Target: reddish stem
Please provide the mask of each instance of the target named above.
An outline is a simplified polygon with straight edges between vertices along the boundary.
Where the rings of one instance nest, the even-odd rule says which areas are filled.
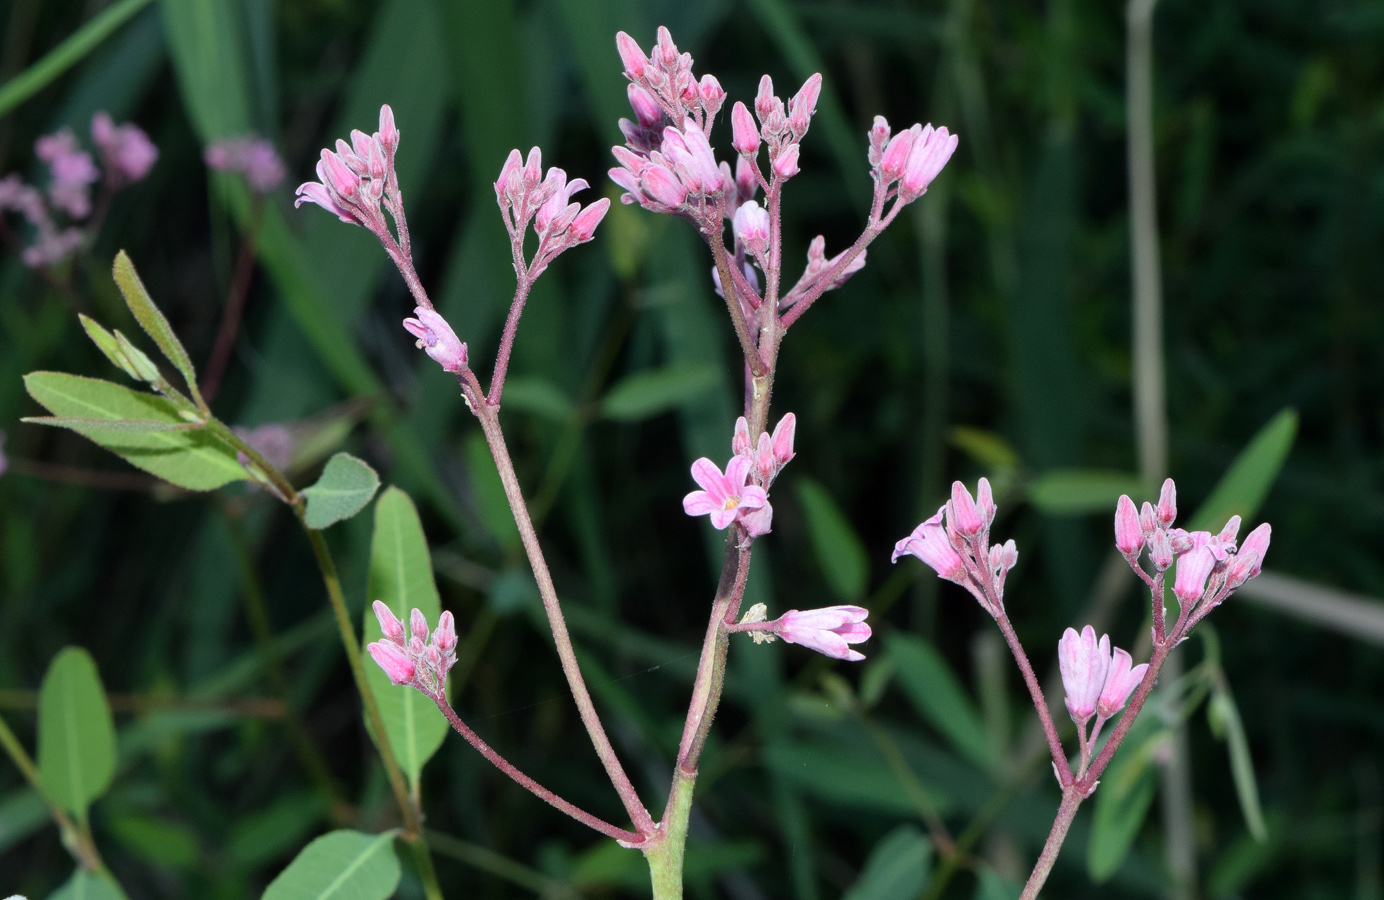
[[[219,391],[220,383],[225,373],[240,325],[254,267],[258,234],[262,216],[263,202],[261,195],[255,193],[251,211],[249,225],[243,236],[220,324],[201,387],[203,399],[209,404]]]

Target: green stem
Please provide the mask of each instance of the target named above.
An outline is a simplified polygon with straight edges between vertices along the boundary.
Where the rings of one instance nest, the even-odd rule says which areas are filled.
[[[406,839],[411,854],[427,900],[444,900],[443,896],[428,846],[421,832]]]
[[[63,843],[84,868],[101,873],[107,871],[85,823],[79,827],[53,799],[45,789],[39,771],[17,738],[4,721],[0,718],[0,744],[29,783],[46,805],[52,818],[58,826],[63,838]]]
[[[671,791],[662,821],[659,825],[659,840],[644,851],[650,870],[654,900],[682,900],[684,854],[694,786],[696,778],[695,773],[688,773],[679,768],[675,772]]]

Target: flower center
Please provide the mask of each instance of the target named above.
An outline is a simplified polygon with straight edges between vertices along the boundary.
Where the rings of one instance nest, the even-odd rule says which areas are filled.
[[[723,510],[728,511],[737,508],[739,500],[739,497],[732,496],[725,499],[722,506]]]

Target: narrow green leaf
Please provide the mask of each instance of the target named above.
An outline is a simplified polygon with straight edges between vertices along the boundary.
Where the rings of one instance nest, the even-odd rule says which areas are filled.
[[[128,813],[108,819],[104,828],[120,843],[137,856],[154,865],[173,869],[190,870],[196,868],[200,860],[201,850],[197,837],[189,828],[175,822],[140,814]]]
[[[1216,686],[1208,703],[1207,713],[1213,733],[1226,742],[1234,784],[1248,830],[1256,840],[1262,842],[1269,838],[1261,806],[1254,767],[1241,717],[1229,688],[1222,683]]]
[[[199,406],[204,406],[197,386],[195,370],[186,351],[165,317],[150,297],[127,254],[122,250],[116,256],[113,267],[114,278],[136,320],[155,342],[164,355],[182,374],[188,387]]]
[[[175,423],[153,420],[113,419],[70,417],[41,417],[26,417],[20,420],[27,423],[69,428],[78,431],[87,431],[121,433],[134,433],[199,430],[205,427],[202,423],[192,422],[181,422]]]
[[[931,866],[931,842],[913,825],[902,825],[887,834],[873,849],[860,876],[844,896],[842,900],[912,900],[920,895],[929,882]]]
[[[1057,515],[1077,515],[1095,513],[1112,513],[1121,494],[1137,496],[1145,489],[1143,483],[1137,475],[1115,471],[1076,469],[1056,469],[1045,472],[1028,483],[1029,501],[1042,512]]]
[[[106,428],[66,425],[123,458],[138,468],[188,490],[207,491],[250,477],[237,460],[235,449],[205,429],[110,433]],[[35,372],[25,376],[25,385],[30,395],[56,417],[68,419],[131,420],[183,426],[187,424],[173,401],[101,380],[54,372]]]
[[[830,587],[840,600],[849,601],[860,600],[868,586],[869,572],[868,556],[864,544],[842,511],[829,494],[817,481],[801,475],[796,482],[797,495],[802,507],[814,553]]]
[[[763,758],[770,770],[811,794],[831,803],[890,815],[915,816],[917,808],[907,789],[892,770],[885,764],[863,765],[859,751],[817,743],[809,743],[779,739],[765,746]],[[948,795],[945,786],[929,782],[925,786],[943,814],[955,803]]]
[[[56,804],[81,820],[85,820],[90,803],[107,791],[113,777],[115,761],[115,733],[112,715],[94,661],[84,649],[69,647],[59,652],[50,665],[39,690],[38,767],[45,788]]]
[[[436,627],[442,608],[435,583],[429,549],[416,508],[408,494],[393,485],[385,490],[376,504],[366,600],[384,602],[401,621],[407,622],[411,609],[421,610],[431,627]],[[441,746],[450,726],[432,702],[415,689],[393,685],[367,653],[364,661],[371,688],[381,711],[387,738],[401,767],[415,790],[423,766]],[[382,634],[377,618],[367,604],[363,630],[365,643],[381,640]]]
[[[527,412],[561,423],[569,421],[575,415],[575,406],[569,397],[556,385],[541,376],[508,378],[506,382],[502,402],[506,409]]]
[[[518,546],[519,534],[494,461],[484,437],[474,431],[466,443],[466,455],[471,488],[476,507],[482,522],[500,544],[506,548]]]
[[[951,443],[976,462],[993,470],[1008,470],[1018,468],[1022,461],[1018,452],[1008,441],[993,432],[977,428],[964,426],[957,426],[952,429],[950,436]]]
[[[79,320],[87,335],[112,364],[124,371],[131,378],[137,380],[143,380],[131,363],[124,355],[115,336],[94,320],[84,314],[79,313]]]
[[[1295,410],[1287,408],[1275,415],[1251,440],[1236,458],[1211,493],[1190,520],[1189,530],[1219,530],[1232,515],[1240,515],[1247,527],[1262,504],[1285,462],[1296,435],[1298,416]]]
[[[1098,883],[1109,879],[1121,866],[1142,826],[1157,790],[1157,771],[1151,763],[1153,750],[1168,738],[1152,716],[1143,716],[1136,721],[1110,765],[1104,773],[1096,793],[1091,831],[1087,851],[1087,864],[1090,877]]]
[[[126,900],[126,895],[117,883],[108,875],[98,874],[79,868],[68,881],[50,896],[48,900]]]
[[[378,489],[380,482],[377,473],[365,462],[345,452],[338,452],[330,458],[317,482],[302,492],[307,501],[305,521],[310,528],[320,530],[356,515],[369,503]]]
[[[45,87],[82,59],[151,1],[149,0],[120,0],[101,12],[40,59],[0,87],[0,116],[3,116]]]
[[[646,419],[673,409],[713,389],[718,383],[718,375],[712,366],[705,364],[673,364],[663,368],[635,373],[615,384],[601,401],[601,412],[605,417],[621,421],[633,421]]]
[[[920,715],[936,730],[950,741],[954,748],[969,760],[985,768],[992,764],[991,747],[981,716],[961,683],[943,657],[932,644],[917,636],[895,633],[886,639],[887,651],[897,666],[896,677],[906,695]]]
[[[390,833],[372,835],[350,830],[338,830],[315,839],[302,850],[291,864],[272,881],[262,896],[263,900],[384,900],[395,892],[400,878],[400,867],[392,846],[394,835]]]

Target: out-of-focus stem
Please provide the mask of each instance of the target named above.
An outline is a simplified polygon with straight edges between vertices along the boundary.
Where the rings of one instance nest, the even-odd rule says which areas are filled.
[[[83,867],[92,871],[105,872],[104,864],[87,828],[74,822],[46,791],[37,768],[17,738],[4,721],[0,718],[0,745],[46,805],[51,816],[64,837],[64,844]]]
[[[263,196],[255,192],[252,202],[248,226],[244,234],[228,291],[226,303],[212,352],[202,378],[201,391],[204,400],[209,404],[219,391],[240,326],[254,265],[257,240],[263,212]]]
[[[500,426],[498,407],[487,402],[477,406],[475,410],[493,457],[523,544],[536,580],[564,674],[592,743],[636,830],[642,835],[650,835],[655,827],[652,818],[640,800],[613,748],[596,711],[578,664],[556,591],[523,496]],[[498,376],[492,387],[500,382]]]

